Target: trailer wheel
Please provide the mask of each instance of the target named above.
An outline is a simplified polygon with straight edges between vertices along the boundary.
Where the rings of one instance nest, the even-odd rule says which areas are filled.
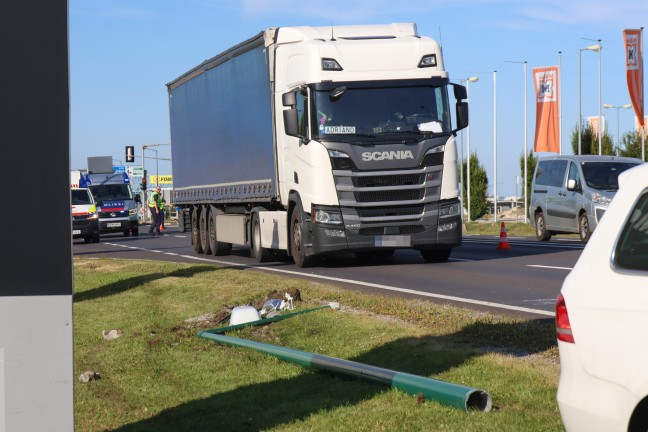
[[[199,218],[199,207],[194,207],[191,212],[191,235],[193,248],[195,252],[199,254],[203,252],[200,241]]]
[[[291,255],[292,255],[296,265],[301,268],[308,267],[316,265],[316,261],[314,257],[306,255],[305,247],[303,242],[304,238],[302,228],[302,213],[301,205],[297,204],[293,210],[291,217],[291,226],[290,230],[291,234]]]
[[[200,244],[203,251],[205,255],[211,254],[210,244],[209,243],[208,220],[208,210],[206,205],[201,208],[199,219],[199,230]]]
[[[216,223],[217,212],[215,208],[212,208],[209,213],[209,216],[207,217],[208,223],[209,248],[212,254],[218,256],[227,255],[231,254],[232,244],[218,241],[218,236],[217,232]]]
[[[178,211],[178,226],[180,230],[180,232],[184,232],[186,231],[185,222],[185,214],[184,209],[182,209]]]
[[[272,255],[270,251],[266,248],[261,247],[261,227],[258,213],[254,213],[252,223],[252,237],[251,235],[252,242],[251,249],[252,257],[256,259],[257,262],[261,263],[269,261],[272,259]]]

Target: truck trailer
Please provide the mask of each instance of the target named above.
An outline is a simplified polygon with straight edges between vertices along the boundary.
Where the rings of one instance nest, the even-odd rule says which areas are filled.
[[[195,253],[229,255],[233,244],[250,246],[251,255],[259,262],[270,260],[275,252],[286,252],[300,268],[317,264],[322,256],[343,252],[388,256],[401,247],[419,250],[426,262],[446,260],[462,240],[461,205],[459,197],[456,132],[469,124],[466,88],[450,82],[437,41],[418,35],[415,23],[381,25],[271,28],[205,61],[166,85],[168,89],[174,187],[173,200],[190,228]],[[453,89],[456,126],[452,126],[449,86]]]

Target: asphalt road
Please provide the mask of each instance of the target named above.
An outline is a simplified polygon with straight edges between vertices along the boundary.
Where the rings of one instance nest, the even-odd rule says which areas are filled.
[[[512,249],[498,250],[499,236],[465,236],[462,246],[454,250],[448,262],[431,264],[425,263],[418,252],[411,250],[398,250],[391,259],[359,260],[352,254],[344,254],[329,258],[319,267],[302,269],[287,261],[259,264],[251,258],[247,247],[234,247],[231,256],[218,257],[194,254],[188,233],[181,233],[175,228],[168,228],[163,236],[153,237],[146,235],[146,231],[138,237],[103,235],[100,244],[85,244],[81,241],[74,241],[74,255],[81,257],[106,257],[132,259],[145,259],[189,263],[211,263],[221,266],[237,266],[294,277],[305,277],[355,290],[425,299],[442,304],[446,303],[499,314],[535,318],[554,316],[554,302],[564,279],[577,260],[583,248],[579,241],[554,239],[549,242],[539,242],[533,238],[507,237]]]

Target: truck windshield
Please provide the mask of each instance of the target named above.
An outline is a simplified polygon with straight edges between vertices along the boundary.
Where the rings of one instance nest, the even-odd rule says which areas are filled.
[[[600,190],[610,190],[615,191],[619,189],[618,176],[624,171],[637,165],[638,164],[623,162],[591,162],[591,163],[582,163],[583,172],[587,185],[592,188]]]
[[[72,205],[87,205],[92,204],[92,200],[90,195],[87,189],[82,189],[78,190],[71,190],[71,197]]]
[[[346,140],[345,136],[355,141],[364,138],[391,140],[412,137],[416,139],[424,134],[451,134],[450,114],[446,86],[414,86],[410,87],[364,88],[349,88],[341,87],[328,91],[314,90],[314,119],[313,138],[321,140]]]
[[[116,200],[129,200],[133,199],[131,193],[129,186],[126,184],[105,184],[101,185],[91,185],[90,189],[95,199],[99,204],[99,202]]]

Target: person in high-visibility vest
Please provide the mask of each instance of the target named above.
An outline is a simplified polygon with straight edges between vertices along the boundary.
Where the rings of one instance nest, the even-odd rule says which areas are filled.
[[[154,193],[151,193],[150,198],[149,196],[148,206],[151,213],[152,221],[151,225],[149,229],[148,233],[154,235],[160,235],[161,211],[160,206],[161,198],[161,190],[160,186],[157,186]]]

